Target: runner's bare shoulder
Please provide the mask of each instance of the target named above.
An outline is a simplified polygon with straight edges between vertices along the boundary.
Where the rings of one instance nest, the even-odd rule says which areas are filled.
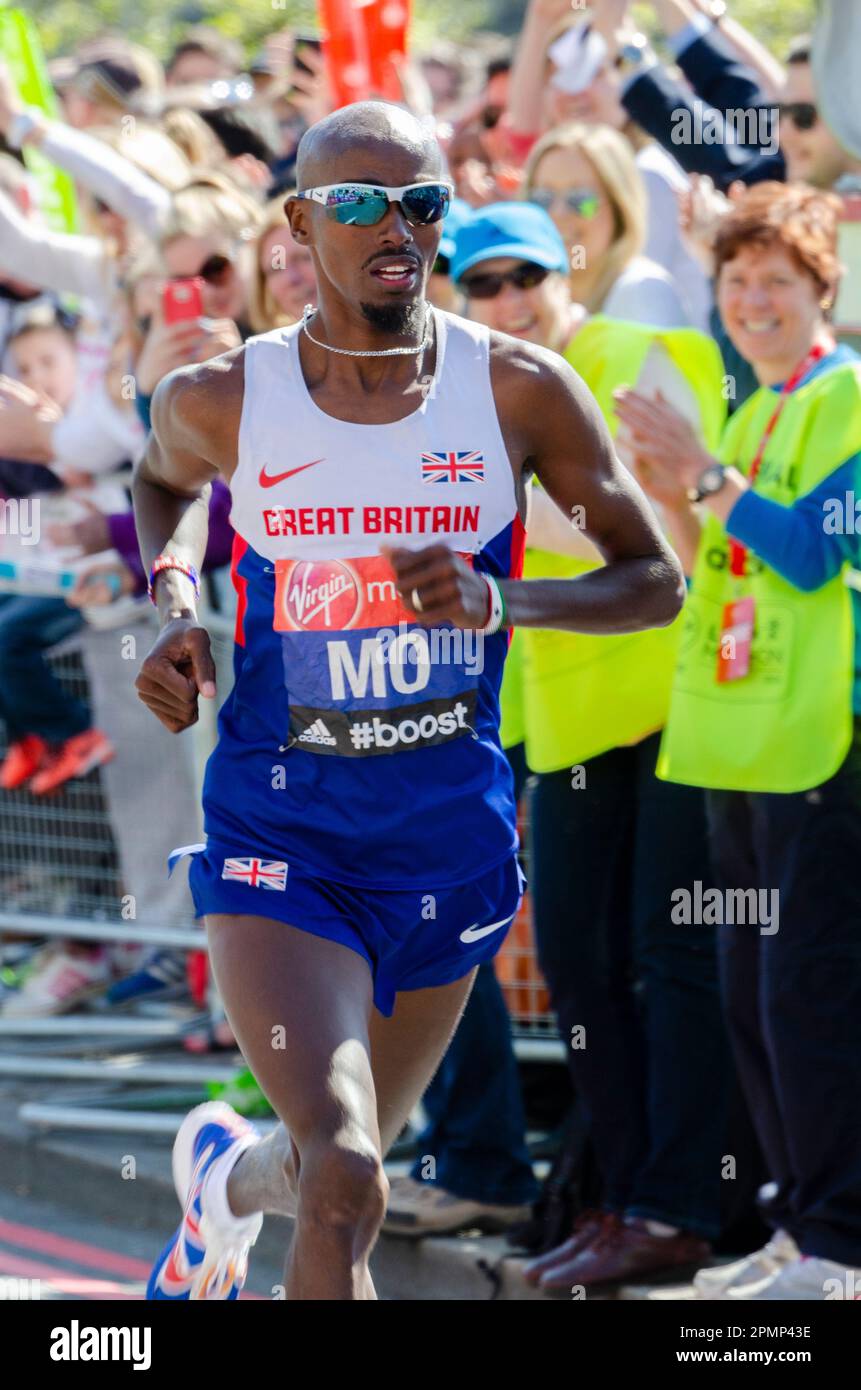
[[[500,332],[490,331],[491,382],[498,416],[514,467],[517,459],[525,461],[538,451],[559,446],[576,447],[579,440],[587,438],[594,418],[595,403],[582,380],[560,353]]]
[[[205,459],[229,480],[236,466],[238,437],[244,390],[244,346],[239,346],[204,362],[177,368],[161,380],[151,402],[152,426],[161,443]]]

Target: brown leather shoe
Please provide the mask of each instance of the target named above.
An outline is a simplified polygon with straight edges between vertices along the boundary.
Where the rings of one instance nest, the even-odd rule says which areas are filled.
[[[562,1244],[527,1262],[523,1267],[522,1273],[527,1282],[537,1286],[543,1273],[573,1258],[597,1233],[603,1223],[611,1214],[598,1209],[587,1208],[580,1212],[573,1223],[571,1236]]]
[[[586,1287],[623,1281],[644,1275],[665,1274],[700,1268],[709,1258],[711,1249],[707,1241],[683,1231],[671,1236],[660,1236],[650,1233],[646,1222],[637,1218],[617,1219],[604,1224],[592,1240],[571,1259],[545,1271],[538,1286],[549,1293],[556,1291],[569,1295],[572,1287],[578,1285]]]

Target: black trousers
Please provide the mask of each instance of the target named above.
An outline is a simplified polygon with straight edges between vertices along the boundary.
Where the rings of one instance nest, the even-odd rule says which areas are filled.
[[[851,751],[835,776],[813,791],[788,795],[709,792],[707,802],[714,867],[724,888],[778,889],[777,931],[742,924],[718,928],[722,995],[733,1049],[746,1098],[776,1191],[764,1213],[772,1224],[789,1230],[803,1252],[854,1267],[861,1267],[861,722],[857,724]]]
[[[676,1224],[712,1240],[721,1228],[721,1178],[729,1057],[720,1009],[714,926],[678,925],[671,920],[672,892],[700,880],[710,886],[704,793],[699,790],[658,781],[654,773],[659,738],[656,734],[636,746],[613,749],[585,764],[585,786],[573,788],[570,770],[539,775],[534,781],[531,808],[529,877],[539,957],[564,1039],[571,1040],[574,1027],[586,1030],[567,1053],[574,1086],[584,1103],[609,1208]]]

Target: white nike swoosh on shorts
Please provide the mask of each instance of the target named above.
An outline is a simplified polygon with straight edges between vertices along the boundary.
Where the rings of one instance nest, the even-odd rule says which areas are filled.
[[[468,928],[460,934],[460,940],[467,944],[473,943],[506,925],[512,921],[516,913],[512,914],[498,922],[481,927],[476,924]]]

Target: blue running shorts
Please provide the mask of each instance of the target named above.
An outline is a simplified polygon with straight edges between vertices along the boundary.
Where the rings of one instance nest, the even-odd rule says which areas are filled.
[[[516,854],[469,883],[437,889],[423,885],[413,890],[391,890],[343,885],[280,861],[253,855],[211,839],[204,845],[193,845],[174,851],[169,861],[171,871],[180,858],[191,855],[189,882],[197,917],[212,914],[240,914],[271,918],[353,949],[367,961],[373,975],[374,1005],[386,1017],[392,1016],[396,992],[452,983],[496,955],[518,910],[526,884]]]

